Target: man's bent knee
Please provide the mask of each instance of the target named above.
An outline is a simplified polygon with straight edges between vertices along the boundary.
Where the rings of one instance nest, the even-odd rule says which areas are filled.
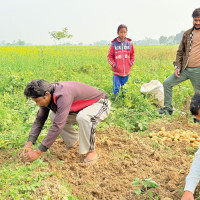
[[[87,118],[88,120],[88,116],[87,115],[83,113],[79,113],[76,118],[76,120],[79,124],[80,123],[84,121],[88,121]]]
[[[165,79],[163,83],[163,87],[165,88],[170,87],[172,87],[171,82],[169,79]]]

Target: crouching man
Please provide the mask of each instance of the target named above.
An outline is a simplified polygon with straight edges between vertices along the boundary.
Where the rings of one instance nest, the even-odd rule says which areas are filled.
[[[181,200],[194,200],[194,196],[193,196],[195,189],[198,184],[200,180],[200,146],[198,150],[195,154],[195,156],[191,166],[190,171],[187,177],[186,178],[186,182],[184,190],[184,194]],[[194,115],[197,120],[200,120],[200,92],[196,92],[191,101],[190,108],[191,114]]]
[[[96,160],[98,156],[95,149],[95,130],[97,125],[109,115],[111,102],[107,98],[105,93],[91,86],[79,82],[69,81],[53,83],[50,83],[42,79],[37,79],[28,83],[23,94],[28,98],[30,98],[39,106],[39,110],[37,116],[30,132],[28,140],[26,144],[20,152],[26,161],[32,161],[37,160],[42,153],[47,151],[59,135],[60,134],[63,139],[67,149],[73,147],[79,142],[79,153],[86,155],[84,162],[88,162]],[[32,150],[31,147],[36,141],[42,129],[44,124],[48,117],[50,110],[52,111],[50,117],[53,123],[49,130],[47,135],[42,142],[37,150]],[[79,131],[77,132],[73,127],[75,123],[79,123]]]

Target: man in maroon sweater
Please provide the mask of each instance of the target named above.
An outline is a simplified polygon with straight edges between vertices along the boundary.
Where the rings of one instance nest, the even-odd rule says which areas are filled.
[[[33,161],[39,158],[39,156],[49,148],[60,134],[63,139],[67,149],[76,145],[79,139],[79,154],[86,154],[85,162],[89,162],[97,159],[97,154],[95,150],[95,129],[97,124],[98,124],[107,117],[110,111],[110,102],[107,98],[104,92],[83,83],[71,81],[59,82],[52,84],[42,79],[37,79],[28,83],[25,89],[24,94],[27,98],[31,98],[40,107],[36,118],[29,135],[28,141],[20,153],[26,161]],[[47,135],[42,142],[37,150],[33,151],[31,147],[36,141],[42,129],[44,124],[48,117],[50,109],[52,112],[50,117],[53,123],[53,124],[49,130]],[[73,126],[77,121],[79,125],[79,132],[77,133]]]

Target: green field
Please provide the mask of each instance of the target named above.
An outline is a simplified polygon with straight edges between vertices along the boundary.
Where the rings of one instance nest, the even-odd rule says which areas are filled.
[[[27,101],[23,94],[24,89],[27,83],[34,79],[41,78],[50,82],[67,81],[79,81],[96,87],[101,90],[105,91],[112,102],[112,110],[109,118],[97,128],[102,129],[112,126],[118,126],[131,132],[142,132],[146,130],[149,123],[161,117],[154,111],[156,108],[155,101],[152,97],[141,94],[140,89],[141,85],[152,80],[158,80],[162,83],[174,70],[173,64],[178,46],[135,46],[135,55],[136,59],[135,64],[132,68],[130,77],[127,86],[128,92],[124,99],[120,96],[114,103],[112,92],[112,73],[111,68],[107,61],[107,53],[110,46],[54,46],[50,47],[44,46],[32,46],[28,47],[12,46],[8,47],[0,47],[0,64],[1,68],[0,75],[0,151],[8,152],[17,156],[17,152],[26,143],[28,135],[38,109],[31,101]],[[28,166],[18,164],[17,160],[9,160],[1,164],[0,173],[0,199],[30,199],[32,193],[41,185],[41,181],[49,176],[54,174],[41,172],[34,175],[33,169],[41,169],[45,164],[39,160]],[[180,111],[185,111],[187,97],[193,95],[193,90],[190,82],[187,81],[175,87],[174,86],[173,100],[173,104],[176,109]],[[39,139],[38,144],[43,140],[51,123],[48,122],[45,126]],[[169,117],[169,119],[179,119],[179,113]],[[29,176],[35,176],[34,180],[29,178]],[[43,199],[51,199],[48,196]],[[75,197],[69,196],[73,200]]]

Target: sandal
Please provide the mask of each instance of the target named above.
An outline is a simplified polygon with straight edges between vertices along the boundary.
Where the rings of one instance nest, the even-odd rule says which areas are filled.
[[[87,159],[85,157],[84,162],[85,163],[90,163],[98,160],[100,156],[99,155],[98,153],[95,158]]]

